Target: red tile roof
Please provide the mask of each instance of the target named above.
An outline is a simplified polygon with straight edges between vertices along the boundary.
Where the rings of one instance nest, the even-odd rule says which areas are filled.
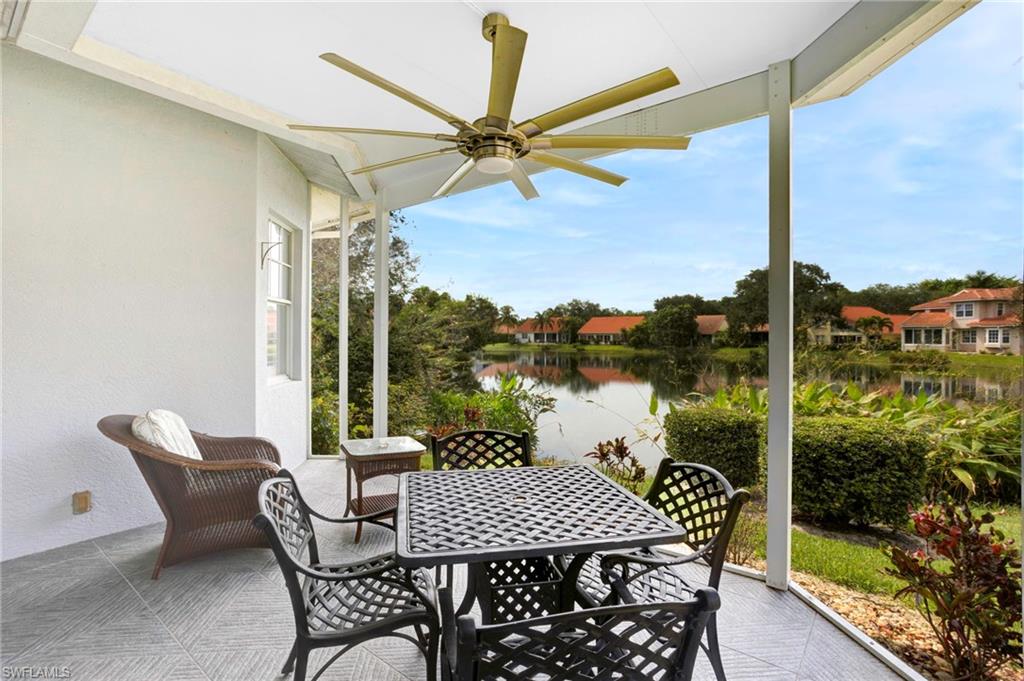
[[[912,317],[912,315],[904,314],[891,314],[886,316],[892,321],[893,325],[892,333],[899,334],[901,331],[903,324]]]
[[[721,314],[715,315],[697,315],[696,319],[698,326],[698,333],[701,335],[713,335],[724,329],[726,325],[726,315]]]
[[[629,315],[625,316],[606,316],[594,317],[587,321],[579,330],[578,335],[593,334],[619,334],[638,325],[644,321],[645,317],[641,315]]]
[[[1017,326],[1021,324],[1021,320],[1019,315],[1015,313],[1007,313],[1000,316],[981,319],[968,324],[969,327],[1000,327]]]
[[[955,294],[930,301],[911,307],[912,311],[941,308],[956,302],[987,301],[1008,301],[1013,299],[1015,290],[1013,287],[988,289],[984,288],[971,288],[962,290]]]
[[[560,317],[553,317],[550,323],[544,325],[543,328],[537,328],[534,319],[527,319],[516,328],[516,333],[533,333],[537,332],[546,333],[557,333],[562,331],[563,327],[563,319]]]
[[[634,376],[619,369],[611,367],[586,367],[580,366],[577,371],[590,382],[598,385],[611,382],[626,383],[637,383],[638,379]]]
[[[902,323],[902,328],[913,327],[941,327],[948,326],[952,321],[952,317],[943,312],[919,312],[910,316],[907,320]]]

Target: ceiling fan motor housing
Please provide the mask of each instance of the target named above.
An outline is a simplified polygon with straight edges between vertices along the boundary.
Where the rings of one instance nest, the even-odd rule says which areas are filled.
[[[459,150],[463,155],[473,159],[477,170],[486,174],[503,174],[508,172],[512,169],[515,160],[525,155],[529,150],[528,144],[524,136],[517,131],[503,132],[493,128],[484,128],[484,133],[471,133],[460,137]]]

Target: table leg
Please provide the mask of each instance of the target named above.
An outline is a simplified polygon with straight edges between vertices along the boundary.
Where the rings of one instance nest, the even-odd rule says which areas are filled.
[[[565,570],[563,576],[559,589],[559,607],[562,612],[568,612],[574,610],[576,599],[576,588],[580,572],[584,564],[590,557],[593,553],[583,553],[581,554],[576,554]]]
[[[346,458],[346,474],[347,478],[346,491],[346,498],[345,511],[343,517],[346,517],[352,513],[352,490],[353,478],[351,465]]]
[[[358,516],[363,514],[363,497],[362,478],[360,477],[357,481],[357,497],[356,502],[358,505],[357,512]],[[362,527],[362,521],[358,521],[357,525],[354,543],[358,543],[360,542]]]
[[[486,584],[486,570],[483,564],[474,563],[467,565],[467,584],[465,593],[461,602],[456,612],[456,616],[461,616],[470,612],[474,600],[481,600],[481,610],[484,606],[482,601],[487,599],[480,599],[481,583]],[[454,578],[452,578],[449,588],[454,586]]]

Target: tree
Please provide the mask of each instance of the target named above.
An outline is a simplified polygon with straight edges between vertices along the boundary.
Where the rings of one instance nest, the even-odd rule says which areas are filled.
[[[807,339],[807,329],[832,322],[841,323],[841,310],[846,289],[839,282],[833,282],[829,274],[817,265],[799,262],[794,262],[794,319],[795,337],[799,341]],[[768,322],[768,271],[766,267],[752,271],[736,283],[733,297],[723,299],[730,329],[744,329],[748,331]]]
[[[688,305],[694,310],[695,314],[701,315],[714,314],[721,314],[725,311],[720,300],[706,300],[701,296],[693,294],[684,294],[664,297],[657,299],[654,303],[654,307],[656,311],[669,306]]]
[[[533,318],[534,328],[534,332],[539,333],[555,333],[554,321],[555,315],[552,309],[550,308],[536,313]]]
[[[650,325],[650,339],[652,344],[657,347],[675,349],[693,346],[698,338],[698,326],[694,310],[689,304],[664,306],[649,317],[646,323]]]
[[[520,325],[519,324],[519,319],[511,305],[502,305],[498,310],[498,324],[510,330]],[[512,337],[512,332],[506,334],[506,341]]]
[[[890,318],[876,315],[859,318],[854,324],[855,328],[863,333],[869,344],[873,344],[877,339],[881,337],[886,330],[892,332],[894,328],[894,324]]]

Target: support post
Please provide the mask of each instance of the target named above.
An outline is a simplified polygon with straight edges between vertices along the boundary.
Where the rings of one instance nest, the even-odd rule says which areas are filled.
[[[390,229],[389,231],[390,212],[385,209],[385,191],[381,188],[375,195],[375,262],[373,364],[373,434],[375,438],[383,438],[388,436],[388,342],[390,275],[389,266]]]
[[[339,210],[339,254],[338,271],[339,277],[338,316],[338,419],[340,440],[346,440],[349,436],[348,410],[349,398],[349,359],[348,355],[349,319],[349,302],[350,280],[349,268],[350,248],[350,204],[348,196],[340,195]]]
[[[791,61],[773,63],[769,69],[769,344],[768,356],[769,400],[767,451],[767,519],[766,584],[777,589],[788,589],[791,558],[793,329],[793,270],[791,212]]]

